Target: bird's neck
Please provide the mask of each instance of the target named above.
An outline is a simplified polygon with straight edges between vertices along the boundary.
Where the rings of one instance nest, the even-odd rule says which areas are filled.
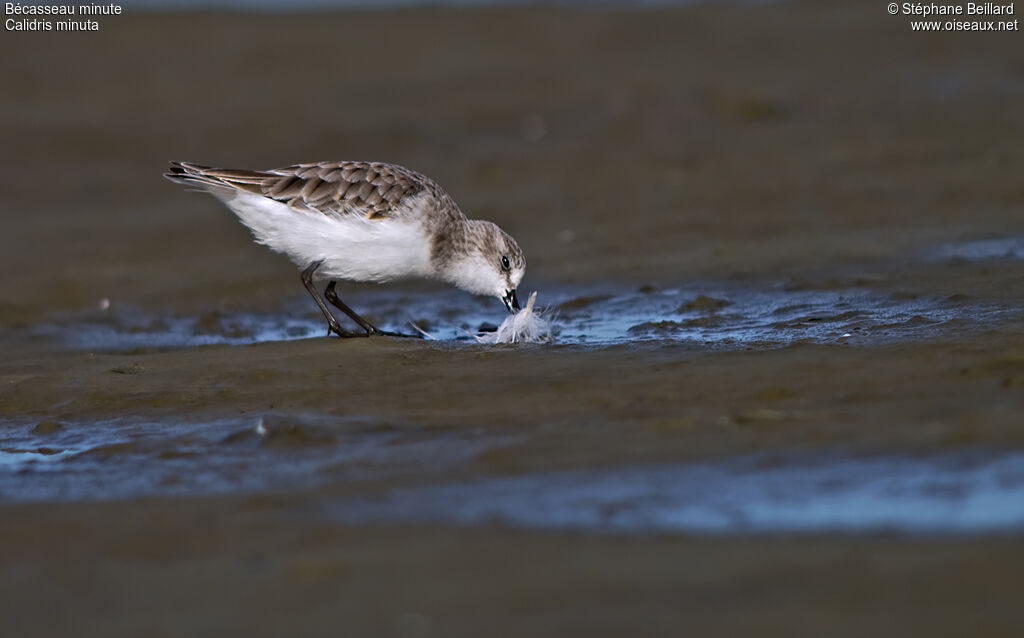
[[[447,218],[430,230],[433,234],[431,250],[431,262],[439,278],[446,279],[445,274],[461,256],[465,255],[470,245],[469,236],[474,221],[463,218]]]

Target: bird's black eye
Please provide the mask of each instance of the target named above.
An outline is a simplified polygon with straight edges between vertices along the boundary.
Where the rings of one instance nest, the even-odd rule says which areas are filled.
[[[510,270],[510,264],[509,260],[507,256],[502,256],[501,262],[503,270],[507,271]]]

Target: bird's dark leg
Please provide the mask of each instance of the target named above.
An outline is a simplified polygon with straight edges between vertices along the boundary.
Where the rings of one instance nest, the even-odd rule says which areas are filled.
[[[380,330],[356,313],[340,300],[335,290],[336,285],[336,281],[330,281],[327,286],[324,292],[325,298],[332,304],[348,316],[366,331],[366,336],[372,336],[379,335],[401,337],[411,337],[418,338],[418,335],[409,335],[387,331]]]
[[[313,274],[322,263],[322,260],[311,263],[301,274],[301,278],[304,285],[326,318],[328,323],[328,336],[332,331],[340,337],[362,337],[368,335],[347,331],[341,328],[340,324],[330,311],[317,291],[313,282]]]
[[[330,281],[327,286],[324,292],[324,296],[330,303],[343,312],[360,326],[369,335],[379,334],[381,332],[374,326],[355,312],[340,300],[335,289],[336,285],[336,281]]]

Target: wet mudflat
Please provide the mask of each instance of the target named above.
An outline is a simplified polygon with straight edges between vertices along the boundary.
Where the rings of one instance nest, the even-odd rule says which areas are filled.
[[[17,61],[0,102],[8,124],[0,286],[0,600],[13,601],[3,621],[16,634],[215,634],[230,626],[250,634],[385,635],[730,635],[755,628],[761,635],[1014,635],[1021,631],[1018,576],[1023,563],[1024,275],[1019,105],[1024,59],[1016,40],[976,34],[913,35],[883,11],[816,2],[599,12],[535,9],[332,14],[313,16],[134,15],[91,38],[5,39],[2,46]],[[390,329],[421,326],[433,340],[329,340],[291,265],[251,243],[244,229],[212,200],[180,191],[158,178],[169,158],[257,168],[329,158],[399,160],[439,179],[470,215],[495,220],[519,239],[530,263],[524,285],[556,319],[553,345],[477,345],[467,334],[502,320],[501,303],[431,286],[344,287],[347,302]],[[372,47],[380,70],[367,74],[293,63],[295,56],[346,61]],[[268,90],[267,77],[286,78],[305,92]],[[214,56],[232,79],[195,72]]]

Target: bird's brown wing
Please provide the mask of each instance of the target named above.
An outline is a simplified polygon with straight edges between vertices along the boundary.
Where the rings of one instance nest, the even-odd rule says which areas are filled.
[[[174,181],[187,184],[199,184],[207,188],[227,188],[255,193],[287,204],[295,208],[335,215],[358,215],[373,219],[381,219],[401,214],[406,208],[410,198],[425,192],[438,199],[451,201],[440,187],[428,177],[399,165],[380,162],[354,161],[330,161],[298,164],[268,171],[237,170],[208,167],[186,162],[174,162],[165,176]]]

